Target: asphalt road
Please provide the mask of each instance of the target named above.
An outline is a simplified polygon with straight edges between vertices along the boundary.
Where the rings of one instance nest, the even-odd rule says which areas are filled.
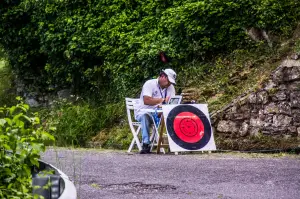
[[[242,154],[234,153],[226,154],[222,153],[202,154],[161,155],[151,154],[146,155],[134,154],[129,155],[125,152],[117,151],[79,150],[58,149],[49,149],[43,155],[42,159],[50,163],[59,168],[69,176],[76,186],[79,199],[100,199],[104,198],[109,199],[114,198],[119,199],[123,198],[160,199],[183,199],[187,198],[228,199],[278,199],[282,198],[287,199],[300,199],[300,155],[273,154],[269,155],[263,154]]]

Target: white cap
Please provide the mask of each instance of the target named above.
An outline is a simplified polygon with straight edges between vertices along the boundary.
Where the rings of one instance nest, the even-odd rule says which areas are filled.
[[[166,70],[161,70],[168,76],[168,80],[173,84],[176,84],[175,79],[176,81],[176,72],[174,70],[170,69],[164,69]]]

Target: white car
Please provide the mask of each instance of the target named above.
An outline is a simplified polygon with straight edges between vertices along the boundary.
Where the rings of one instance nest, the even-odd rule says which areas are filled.
[[[73,183],[69,180],[68,176],[58,169],[52,165],[47,163],[40,160],[39,161],[39,167],[36,167],[32,168],[32,176],[33,194],[37,194],[44,197],[46,199],[75,199],[77,198],[77,194],[76,189]]]

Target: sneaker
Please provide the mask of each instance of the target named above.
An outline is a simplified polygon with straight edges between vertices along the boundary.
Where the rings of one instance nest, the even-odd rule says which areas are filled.
[[[143,143],[142,150],[141,149],[140,154],[146,154],[150,153],[150,145],[148,144]]]

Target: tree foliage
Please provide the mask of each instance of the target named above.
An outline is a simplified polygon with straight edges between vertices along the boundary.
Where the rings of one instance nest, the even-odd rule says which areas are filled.
[[[114,0],[110,1],[98,0],[4,0],[0,7],[0,42],[6,50],[13,68],[21,78],[39,77],[34,83],[45,90],[50,84],[56,88],[71,87],[76,91],[89,91],[98,95],[108,95],[113,91],[115,97],[119,98],[132,91],[136,83],[153,76],[163,67],[158,58],[158,52],[165,51],[172,59],[172,67],[180,71],[182,64],[196,58],[207,59],[219,52],[227,52],[247,44],[245,29],[251,27],[261,28],[279,34],[288,34],[299,17],[300,4],[299,0],[156,0]]]

